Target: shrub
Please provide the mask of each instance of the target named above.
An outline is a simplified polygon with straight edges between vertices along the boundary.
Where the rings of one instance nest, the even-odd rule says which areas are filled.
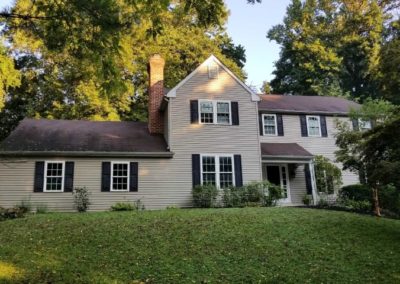
[[[326,194],[331,194],[342,185],[342,173],[339,167],[331,163],[329,159],[318,154],[315,158],[315,173],[316,183],[318,191],[328,193]]]
[[[85,187],[81,187],[83,188],[75,188],[72,194],[73,194],[74,198],[74,205],[78,212],[86,212],[90,204],[89,197],[89,193],[87,188]]]
[[[0,207],[0,221],[8,219],[23,218],[26,212],[24,208],[17,207],[9,208],[5,209]]]
[[[367,185],[359,184],[355,184],[353,185],[343,186],[339,193],[339,197],[342,199],[349,199],[359,201],[371,201],[372,196],[372,192],[369,186]]]
[[[310,206],[312,202],[312,198],[311,196],[306,194],[306,195],[303,196],[302,200],[303,204],[307,205],[305,206]]]
[[[139,198],[138,200],[131,203],[129,202],[119,202],[111,206],[111,210],[114,211],[134,211],[145,210],[145,206],[144,205]]]
[[[276,205],[277,201],[282,198],[282,191],[280,187],[272,184],[266,181],[260,182],[252,182],[242,187],[232,187],[224,189],[223,202],[225,207],[243,207],[272,206]]]
[[[338,205],[344,206],[347,209],[357,212],[368,213],[372,211],[372,204],[370,201],[366,200],[361,200],[359,201],[350,199],[347,199],[340,201]]]
[[[222,198],[224,207],[232,208],[237,207],[243,207],[244,205],[244,199],[245,192],[243,188],[239,187],[228,187],[230,188],[225,188],[223,194]]]
[[[322,208],[326,208],[330,206],[329,202],[324,198],[321,198],[318,200],[317,207]]]
[[[39,214],[43,214],[48,213],[48,208],[46,204],[38,204],[36,207],[36,213]]]
[[[389,215],[400,215],[400,190],[398,189],[394,186],[390,184],[391,185],[387,185],[380,190],[379,191],[379,198],[381,206],[385,211],[390,211]]]
[[[193,201],[195,207],[204,208],[208,208],[215,207],[218,194],[218,191],[216,187],[212,185],[198,185],[194,187],[192,191]]]

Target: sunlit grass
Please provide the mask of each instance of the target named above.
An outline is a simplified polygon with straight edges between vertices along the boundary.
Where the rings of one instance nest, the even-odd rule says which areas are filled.
[[[330,283],[398,283],[400,262],[400,221],[383,219],[342,212],[293,208],[244,208],[240,209],[178,210],[131,212],[110,212],[79,214],[47,214],[32,216],[22,219],[0,222],[0,283],[138,283],[142,282],[157,283]]]

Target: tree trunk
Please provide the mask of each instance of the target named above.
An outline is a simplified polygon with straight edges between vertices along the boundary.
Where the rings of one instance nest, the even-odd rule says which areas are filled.
[[[376,186],[372,188],[373,197],[374,209],[375,216],[381,217],[379,216],[381,216],[379,203],[378,193],[378,189]]]

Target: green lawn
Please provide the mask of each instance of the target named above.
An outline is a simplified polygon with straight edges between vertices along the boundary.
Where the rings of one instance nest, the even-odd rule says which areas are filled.
[[[0,283],[135,283],[142,282],[159,283],[278,283],[306,283],[338,283],[400,283],[400,220],[383,219],[342,212],[293,208],[246,208],[240,209],[178,210],[131,212],[113,212],[77,214],[49,214],[32,216],[22,219],[0,222]]]

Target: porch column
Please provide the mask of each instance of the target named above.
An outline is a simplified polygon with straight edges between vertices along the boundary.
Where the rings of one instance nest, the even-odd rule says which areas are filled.
[[[316,182],[315,173],[314,162],[312,159],[309,164],[310,175],[311,179],[312,192],[313,200],[313,204],[316,205],[317,205],[317,200],[318,196]]]

